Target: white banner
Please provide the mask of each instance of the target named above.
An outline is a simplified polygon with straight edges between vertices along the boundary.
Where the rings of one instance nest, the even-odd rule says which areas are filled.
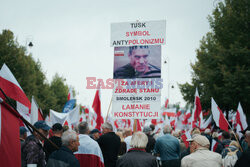
[[[159,21],[131,22],[115,23],[111,24],[111,41],[110,45],[113,46],[124,46],[145,45],[162,45],[166,43],[166,20],[159,20]]]

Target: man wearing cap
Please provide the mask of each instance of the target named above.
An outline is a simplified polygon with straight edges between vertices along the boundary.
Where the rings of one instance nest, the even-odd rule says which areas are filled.
[[[20,130],[20,137],[21,149],[24,144],[25,142],[25,140],[27,137],[27,129],[25,127],[21,127],[19,128]],[[24,157],[21,153],[21,161],[23,167],[25,163],[24,158]]]
[[[220,154],[213,152],[208,149],[210,145],[210,143],[208,139],[204,136],[200,135],[196,135],[193,139],[189,140],[191,142],[190,145],[190,150],[191,154],[185,157],[181,160],[181,167],[222,167],[222,158]]]
[[[93,129],[90,133],[90,137],[95,140],[95,141],[99,139],[100,135],[100,131],[97,129]]]
[[[26,138],[27,138],[27,129],[25,127],[21,127],[19,128],[20,130],[20,137],[21,147],[22,147],[24,143]]]
[[[43,149],[43,143],[42,145],[43,138],[38,133],[34,131],[33,134],[26,138],[25,142],[21,149],[22,151],[22,155],[24,158],[24,165],[28,167],[33,165],[33,167],[35,163],[37,167],[45,167],[46,164],[45,159],[45,153]],[[46,121],[37,121],[34,125],[34,126],[39,132],[45,136],[49,135],[48,134],[48,130],[51,128],[44,122]]]
[[[61,137],[63,132],[63,128],[61,124],[59,123],[55,123],[52,127],[53,136],[49,138],[52,142],[56,144],[59,148],[61,147],[62,143]],[[46,160],[48,160],[50,154],[55,151],[57,150],[52,144],[47,141],[45,141],[44,144],[44,148],[46,152]]]

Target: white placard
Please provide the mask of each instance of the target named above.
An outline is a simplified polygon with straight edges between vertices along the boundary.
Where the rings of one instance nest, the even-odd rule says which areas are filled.
[[[113,23],[111,25],[111,41],[110,45],[113,46],[124,46],[145,45],[162,45],[166,43],[166,20],[159,20],[157,21],[143,21],[141,22],[137,21],[133,22]]]

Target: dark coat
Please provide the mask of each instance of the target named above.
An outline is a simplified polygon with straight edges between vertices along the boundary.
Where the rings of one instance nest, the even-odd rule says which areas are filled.
[[[120,138],[121,137],[117,136],[114,132],[110,132],[100,136],[100,137],[97,141],[102,151],[102,155],[103,153],[105,167],[115,167],[117,159],[118,159],[118,155],[120,148],[121,143]]]
[[[239,158],[235,165],[235,167],[245,167],[249,166],[250,162],[250,147],[248,147],[247,151],[243,152],[242,156]]]
[[[74,155],[72,151],[68,148],[64,146],[63,146],[58,150],[53,152],[49,157],[48,163],[46,167],[76,167],[80,167],[80,165],[77,159]]]
[[[126,154],[122,156],[118,159],[116,167],[155,167],[157,166],[156,159],[155,157],[148,153],[144,151],[138,150],[129,150]]]
[[[44,147],[46,155],[46,159],[47,161],[51,153],[57,150],[55,147],[46,140],[44,143]],[[53,136],[50,138],[49,139],[60,148],[62,146],[62,142],[61,137]]]
[[[156,141],[152,136],[147,134],[148,140],[148,142],[146,148],[146,152],[151,153],[153,152]]]
[[[22,147],[21,149],[22,163],[25,167],[28,164],[37,164],[37,167],[45,167],[45,163],[46,163],[45,159],[45,155],[42,144],[40,142],[34,135],[30,135],[30,136],[26,138],[25,142]]]

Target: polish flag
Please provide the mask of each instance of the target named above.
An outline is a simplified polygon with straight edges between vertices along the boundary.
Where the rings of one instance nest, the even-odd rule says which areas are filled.
[[[19,119],[20,115],[7,104],[4,102],[0,102],[0,158],[1,166],[6,167],[12,167],[21,166],[21,151],[20,147],[21,147],[20,143],[19,134]]]
[[[104,121],[103,122],[103,118],[101,114],[101,107],[100,94],[100,90],[96,90],[96,92],[95,97],[93,102],[92,107],[95,112],[97,116],[96,121],[96,126],[95,129],[96,127],[99,131],[101,128],[101,126]]]
[[[228,131],[228,125],[227,121],[222,112],[212,97],[211,99],[211,105],[213,118],[217,126],[221,129],[225,131]]]
[[[76,99],[73,97],[73,93],[72,88],[69,88],[69,90],[67,98],[68,101],[72,99]]]
[[[4,91],[7,96],[21,103],[27,107],[30,108],[31,106],[29,99],[27,97],[19,84],[14,76],[11,72],[9,68],[8,68],[6,64],[4,64],[1,69],[0,72],[0,88]]]
[[[163,115],[167,115],[169,117],[175,117],[176,115],[176,108],[170,108],[172,109],[167,109],[164,113],[163,111]]]
[[[188,120],[191,116],[191,111],[189,110],[187,110],[186,114],[185,112],[184,121],[183,119],[182,124],[187,125],[188,124]]]
[[[236,114],[236,123],[240,125],[241,129],[241,130],[245,130],[248,126],[246,119],[246,117],[244,113],[241,105],[239,101],[239,103],[238,108]]]
[[[186,148],[190,147],[189,146],[189,141],[186,140],[191,139],[190,131],[186,131],[181,137],[184,144],[185,144]]]
[[[87,135],[80,134],[79,136],[79,140],[80,146],[78,147],[78,151],[74,153],[79,162],[80,166],[81,167],[104,167],[104,160],[101,149],[100,148],[97,142],[92,139]]]
[[[201,129],[205,129],[209,127],[210,125],[211,127],[212,120],[212,116],[211,114],[207,120],[206,120],[204,124],[202,124]]]
[[[32,97],[31,110],[31,114],[30,123],[33,124],[39,120],[44,120],[44,119],[40,110],[38,106],[37,102],[36,102],[34,97]]]
[[[211,151],[215,152],[219,143],[215,140],[213,138],[212,140],[211,147]]]
[[[201,126],[202,116],[202,109],[200,101],[200,98],[198,93],[198,89],[196,87],[195,98],[195,103],[194,107],[195,105],[193,116],[193,127],[194,125],[193,129],[194,128],[197,122],[197,119],[199,123],[199,127]]]

